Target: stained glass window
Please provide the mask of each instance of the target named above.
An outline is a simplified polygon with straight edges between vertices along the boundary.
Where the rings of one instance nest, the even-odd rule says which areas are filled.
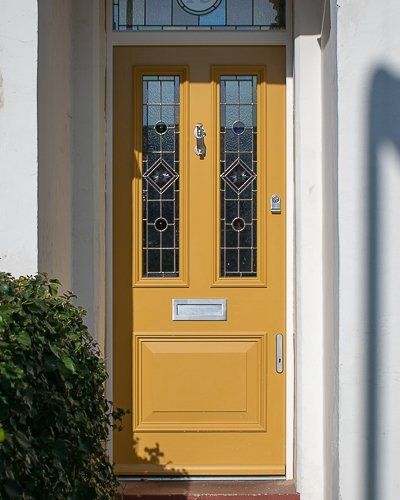
[[[146,278],[158,278],[179,277],[179,106],[180,102],[179,91],[179,76],[153,76],[143,76],[143,155],[142,166],[143,172],[142,181],[142,208],[143,218],[142,222],[143,248],[142,275]]]
[[[257,277],[257,76],[231,75],[220,77],[220,188],[220,277]]]
[[[147,30],[259,30],[285,29],[285,0],[114,0],[113,7],[113,29],[118,31]]]

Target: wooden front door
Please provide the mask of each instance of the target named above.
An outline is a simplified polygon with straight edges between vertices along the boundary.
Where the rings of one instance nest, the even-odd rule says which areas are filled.
[[[128,475],[283,475],[285,471],[285,370],[282,362],[285,334],[285,53],[283,47],[119,47],[114,50],[113,298],[114,352],[113,372],[114,402],[132,412],[123,422],[123,430],[114,434],[114,458],[117,473]]]

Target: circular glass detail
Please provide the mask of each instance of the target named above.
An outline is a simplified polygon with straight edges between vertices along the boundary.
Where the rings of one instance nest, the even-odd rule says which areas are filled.
[[[191,14],[198,15],[204,15],[209,13],[215,10],[220,4],[222,0],[178,0],[178,3],[182,9]]]
[[[165,122],[161,121],[160,121],[155,124],[155,129],[158,134],[161,135],[165,134],[167,130],[167,125]]]
[[[160,232],[162,232],[166,230],[168,226],[168,223],[166,219],[162,217],[161,217],[157,219],[156,220],[154,224],[155,228]]]
[[[238,217],[232,221],[232,228],[236,231],[238,232],[243,230],[245,227],[245,222],[242,218]]]
[[[233,130],[237,135],[242,135],[245,130],[245,124],[241,121],[235,121],[232,126]]]

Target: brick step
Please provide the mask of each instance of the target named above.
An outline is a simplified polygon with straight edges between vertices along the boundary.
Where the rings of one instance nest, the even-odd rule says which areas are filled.
[[[296,491],[294,483],[290,481],[215,481],[154,481],[142,480],[140,481],[121,481],[120,492],[117,497],[118,500],[161,500],[165,499],[170,500],[300,500],[300,496]]]

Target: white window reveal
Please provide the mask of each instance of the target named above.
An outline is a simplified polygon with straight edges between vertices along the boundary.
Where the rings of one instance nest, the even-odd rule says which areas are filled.
[[[250,31],[280,29],[285,29],[285,16],[286,0],[113,0],[113,29],[117,31],[150,30],[241,30]]]

